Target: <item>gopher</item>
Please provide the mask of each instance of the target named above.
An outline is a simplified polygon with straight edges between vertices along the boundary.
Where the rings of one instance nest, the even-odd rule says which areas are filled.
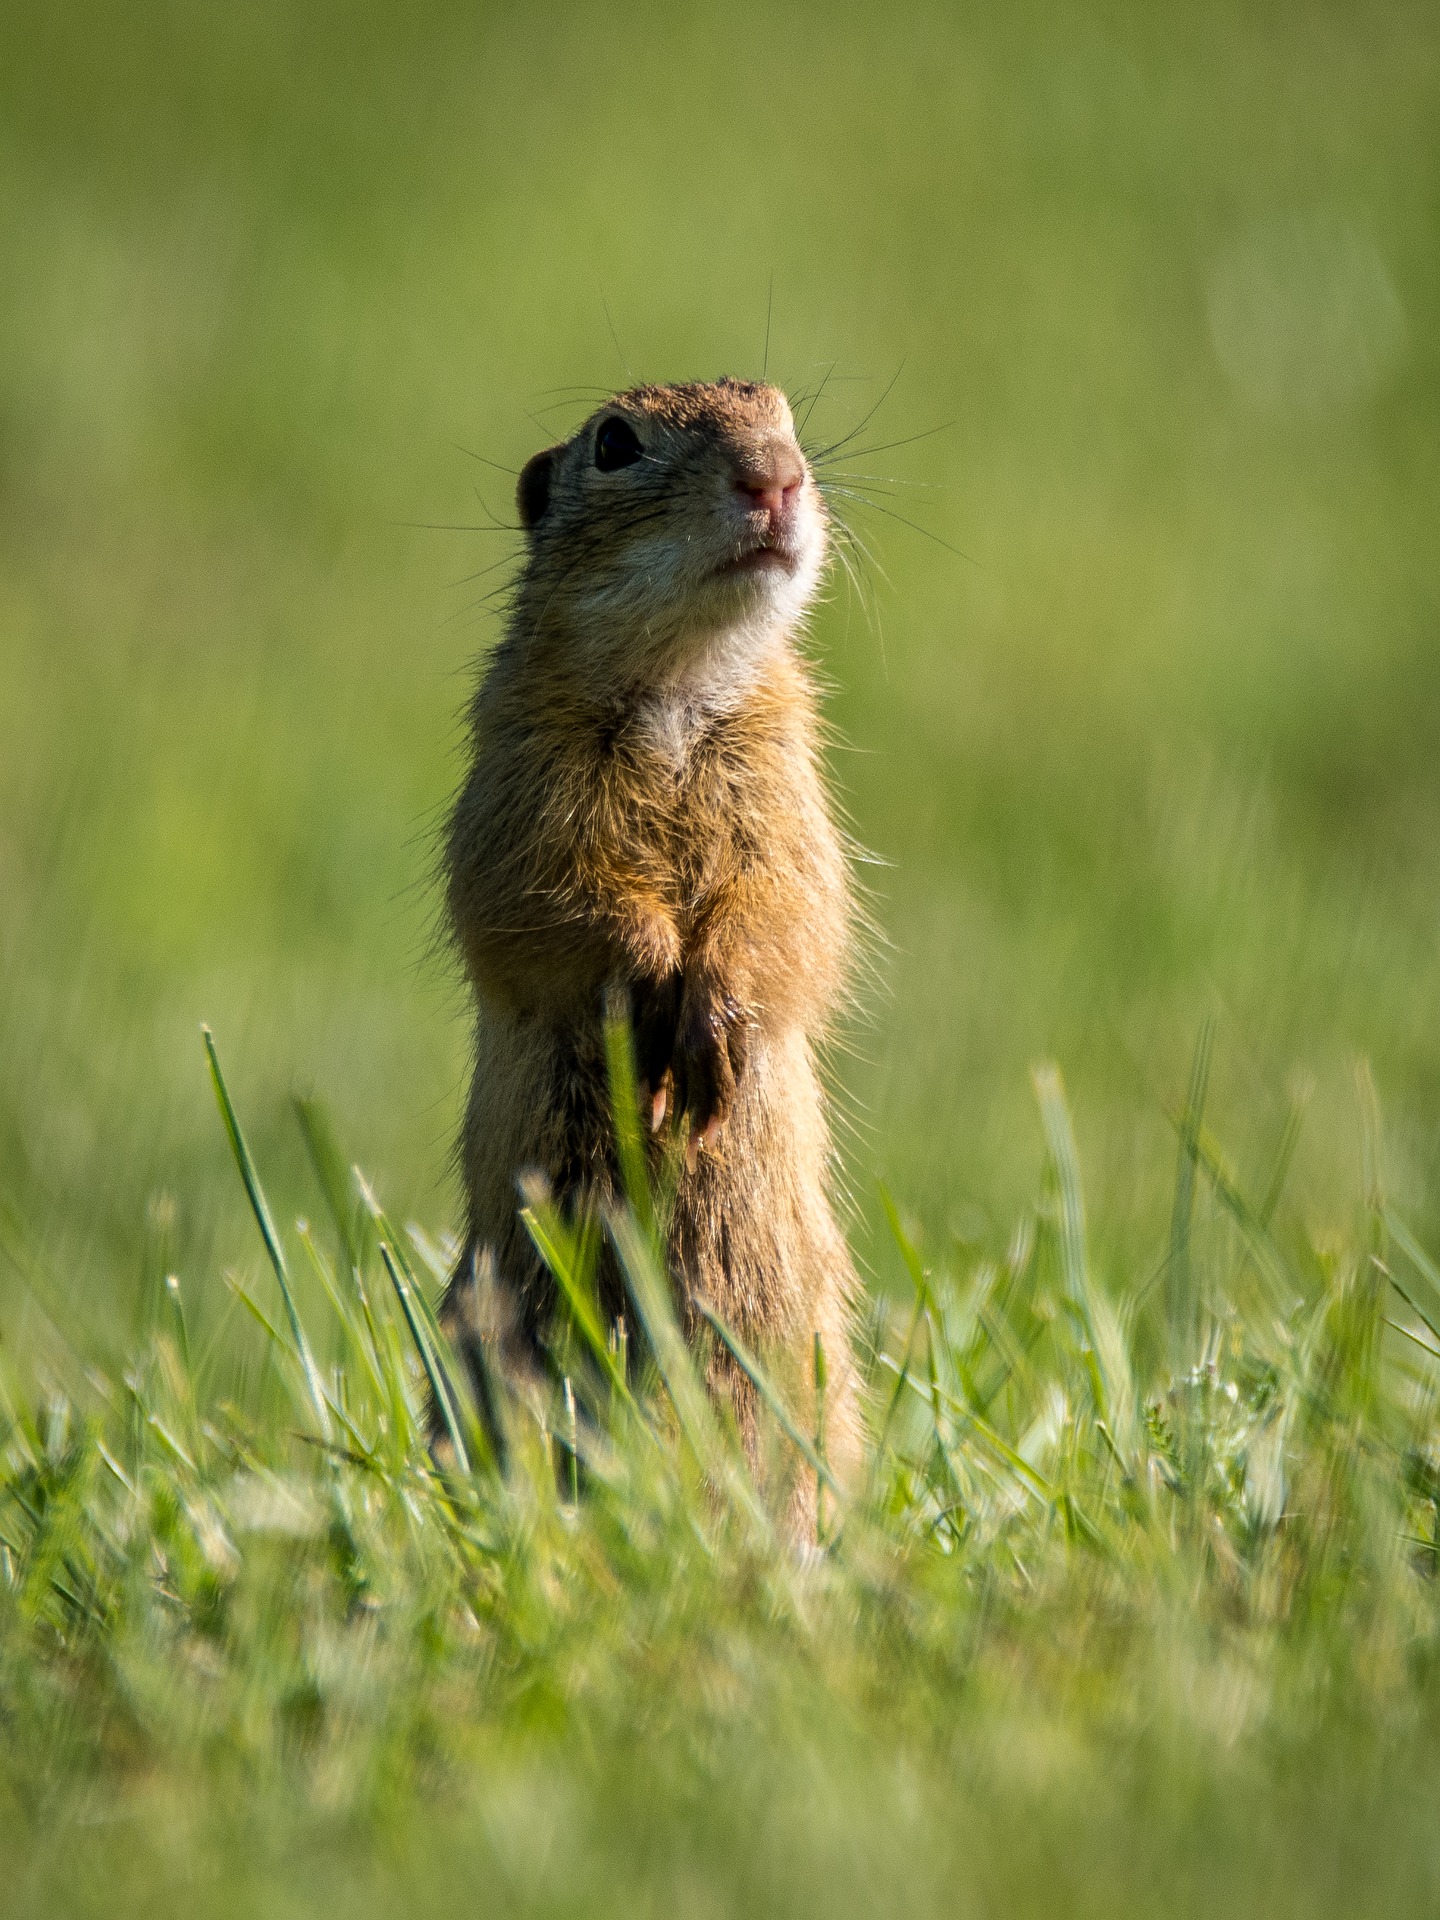
[[[497,1338],[513,1363],[539,1360],[555,1307],[555,1286],[518,1216],[518,1180],[538,1171],[566,1207],[596,1207],[617,1191],[617,1167],[603,1034],[604,1010],[622,994],[632,1013],[638,1073],[657,1171],[668,1142],[679,1181],[668,1217],[668,1256],[683,1324],[701,1297],[776,1371],[802,1420],[813,1415],[812,1341],[818,1332],[826,1355],[825,1428],[831,1463],[843,1477],[861,1441],[851,1323],[857,1280],[831,1205],[833,1156],[816,1056],[846,993],[854,916],[845,847],[831,815],[819,767],[817,699],[799,644],[826,563],[828,518],[785,397],[775,386],[732,380],[639,388],[610,399],[569,439],[534,455],[519,474],[516,500],[527,547],[504,632],[469,708],[470,765],[450,819],[445,855],[449,920],[475,997],[475,1064],[459,1152],[467,1206],[465,1251],[446,1294],[444,1321],[479,1376],[477,1335]],[[717,1345],[707,1364],[710,1392],[731,1409],[753,1458],[758,1443],[751,1384]],[[814,1525],[812,1476],[797,1475],[788,1499],[796,1530]],[[625,1307],[618,1272],[601,1270],[602,1305],[613,1316]]]

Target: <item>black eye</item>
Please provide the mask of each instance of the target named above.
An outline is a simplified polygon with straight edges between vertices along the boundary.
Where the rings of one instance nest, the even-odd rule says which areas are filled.
[[[595,465],[601,472],[612,472],[632,464],[641,458],[643,449],[636,434],[623,418],[612,416],[601,423],[596,435],[595,450]]]

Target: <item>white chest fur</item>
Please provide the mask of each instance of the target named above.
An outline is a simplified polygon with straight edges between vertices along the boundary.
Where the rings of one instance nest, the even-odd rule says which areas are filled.
[[[654,748],[677,772],[682,768],[696,740],[716,719],[736,711],[744,703],[780,638],[774,634],[758,635],[752,628],[740,627],[730,632],[709,637],[680,670],[645,695],[638,708],[639,720]]]

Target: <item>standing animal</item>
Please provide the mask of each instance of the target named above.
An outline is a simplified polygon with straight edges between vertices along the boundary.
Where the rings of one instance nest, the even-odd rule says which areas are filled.
[[[617,1190],[617,1167],[602,1031],[607,996],[624,993],[633,1012],[638,1072],[657,1159],[670,1137],[679,1169],[667,1245],[683,1324],[700,1296],[778,1373],[802,1418],[813,1405],[813,1337],[824,1342],[826,1447],[840,1475],[855,1464],[861,1437],[850,1329],[856,1277],[832,1207],[833,1155],[816,1055],[845,993],[853,935],[847,860],[820,774],[816,697],[798,642],[825,568],[828,516],[783,394],[771,385],[728,380],[638,388],[611,399],[568,440],[534,455],[518,477],[517,504],[527,546],[508,621],[470,706],[470,766],[450,819],[446,852],[449,920],[475,996],[475,1065],[459,1152],[468,1209],[466,1250],[448,1289],[443,1318],[462,1352],[489,1335],[518,1360],[538,1358],[555,1308],[555,1286],[518,1216],[517,1180],[538,1170],[564,1205],[595,1205]],[[752,1456],[757,1450],[756,1409],[750,1382],[718,1345],[709,1363],[709,1390],[731,1406]],[[800,1474],[789,1495],[795,1530],[813,1526],[814,1487]],[[601,1275],[606,1312],[624,1310],[617,1273]]]

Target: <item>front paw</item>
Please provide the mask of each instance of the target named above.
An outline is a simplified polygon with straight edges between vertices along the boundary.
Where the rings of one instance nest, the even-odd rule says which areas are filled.
[[[717,988],[690,985],[683,995],[672,1068],[676,1112],[686,1121],[687,1162],[693,1168],[700,1145],[713,1146],[733,1108],[738,1083],[744,1072],[749,1022],[737,1000]]]
[[[660,979],[637,982],[632,990],[632,998],[637,1076],[642,1107],[654,1132],[660,1130],[673,1097],[672,1061],[677,1049],[681,1006],[681,976],[677,970]]]

